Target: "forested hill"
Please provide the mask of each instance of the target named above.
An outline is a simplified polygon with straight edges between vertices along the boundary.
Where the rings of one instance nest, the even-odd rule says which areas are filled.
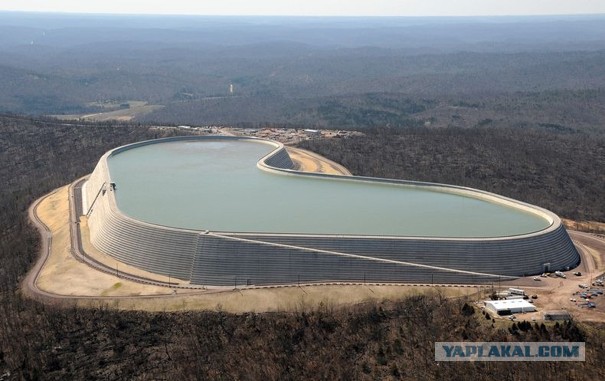
[[[159,131],[150,131],[148,127],[132,126],[117,124],[81,124],[71,125],[50,119],[34,119],[18,116],[0,116],[0,176],[2,183],[0,190],[0,228],[2,240],[0,247],[0,290],[13,289],[37,255],[38,233],[27,222],[26,210],[35,199],[52,190],[91,172],[101,155],[108,149],[131,142],[163,136]]]
[[[452,184],[476,188],[504,195],[549,209],[562,217],[579,220],[592,220],[605,222],[605,135],[532,128],[499,128],[477,127],[469,129],[453,128],[438,129],[416,128],[382,128],[364,129],[365,136],[355,136],[347,139],[315,140],[303,142],[299,146],[321,154],[345,166],[356,175],[372,176]]]
[[[286,123],[338,128],[381,124],[406,125],[406,117],[417,108],[397,107],[403,103],[413,103],[430,110],[435,105],[462,100],[475,105],[486,98],[497,99],[521,92],[533,94],[537,100],[544,92],[572,92],[605,89],[605,16],[469,18],[273,18],[113,16],[0,13],[0,111],[36,115],[86,115],[127,108],[135,101],[161,106],[146,114],[132,109],[131,115],[140,120],[179,124]]]

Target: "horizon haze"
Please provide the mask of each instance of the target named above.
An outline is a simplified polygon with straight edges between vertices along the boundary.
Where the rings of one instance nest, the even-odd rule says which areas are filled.
[[[305,1],[289,0],[282,1],[272,0],[262,0],[251,2],[244,0],[234,0],[227,2],[192,2],[184,0],[162,1],[108,0],[101,2],[88,2],[69,0],[61,0],[52,2],[37,0],[22,0],[18,2],[8,2],[0,3],[0,11],[48,12],[71,13],[116,14],[193,15],[242,16],[410,16],[414,17],[439,16],[509,16],[532,15],[572,15],[605,14],[605,3],[586,0],[565,1],[561,0],[510,0],[505,2],[500,0],[464,0],[453,2],[446,0],[409,0],[405,1],[385,0],[378,0],[370,2],[349,2],[345,3],[335,0],[309,0]]]

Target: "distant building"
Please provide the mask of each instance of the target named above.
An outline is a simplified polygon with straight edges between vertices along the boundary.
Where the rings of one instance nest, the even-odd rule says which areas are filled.
[[[536,311],[536,307],[532,304],[522,299],[515,299],[511,300],[506,300],[486,301],[484,302],[486,310],[488,310],[498,315],[503,316],[519,313],[532,312]]]
[[[317,136],[321,135],[321,131],[320,130],[312,129],[305,129],[304,132],[309,136]]]
[[[554,321],[557,320],[571,320],[571,315],[568,311],[564,310],[555,310],[551,311],[544,311],[543,316],[544,320]]]

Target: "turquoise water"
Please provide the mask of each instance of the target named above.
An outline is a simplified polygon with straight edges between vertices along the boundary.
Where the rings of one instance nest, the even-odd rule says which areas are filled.
[[[213,231],[375,235],[445,237],[493,237],[523,234],[544,229],[549,225],[547,220],[531,213],[474,198],[393,184],[313,178],[270,173],[257,168],[256,163],[263,156],[273,150],[273,146],[262,142],[230,140],[168,142],[137,147],[111,156],[108,160],[111,179],[118,186],[115,193],[119,209],[127,215],[146,222],[175,227]]]

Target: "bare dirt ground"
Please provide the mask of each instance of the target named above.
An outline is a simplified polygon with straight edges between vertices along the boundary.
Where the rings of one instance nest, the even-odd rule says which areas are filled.
[[[122,121],[131,121],[134,117],[144,115],[161,108],[165,106],[157,105],[148,105],[147,102],[139,101],[129,101],[130,107],[121,109],[90,114],[58,115],[53,116],[64,120],[71,120],[75,119],[93,121],[109,121],[113,120]]]
[[[351,175],[351,173],[343,166],[314,153],[303,149],[292,147],[286,147],[287,151],[295,165],[297,170],[308,172],[313,172],[330,174],[341,175]]]
[[[523,320],[542,319],[543,311],[558,310],[566,310],[570,312],[574,319],[584,321],[605,321],[605,296],[601,295],[590,300],[596,304],[596,308],[589,308],[585,307],[586,300],[581,299],[578,294],[582,291],[579,284],[585,284],[594,289],[605,289],[605,287],[591,286],[592,282],[605,273],[605,240],[598,236],[593,234],[575,231],[568,231],[581,256],[581,264],[576,268],[563,272],[567,278],[561,278],[551,274],[547,277],[527,277],[509,282],[503,282],[499,285],[494,285],[495,289],[505,290],[509,287],[523,288],[528,295],[535,295],[539,297],[533,301],[539,311],[518,315],[518,319]],[[582,276],[576,276],[573,272],[581,272]]]
[[[36,286],[42,290],[51,294],[77,296],[131,296],[144,294],[148,295],[159,294],[167,294],[171,292],[164,287],[148,286],[143,290],[138,283],[130,282],[124,282],[119,278],[95,270],[75,259],[71,254],[71,243],[69,233],[69,218],[68,187],[65,186],[43,200],[37,208],[38,217],[48,226],[52,233],[52,244],[50,248],[50,253],[36,280]]]
[[[595,233],[601,235],[605,235],[605,223],[598,222],[594,221],[577,221],[566,219],[561,219],[565,227],[570,230],[575,230],[585,232],[590,232]]]
[[[456,297],[470,295],[475,292],[475,288],[439,287],[418,287],[391,285],[386,286],[366,285],[302,285],[256,289],[234,289],[226,291],[208,291],[201,293],[180,293],[167,297],[109,298],[96,298],[80,299],[75,302],[81,306],[108,306],[114,308],[133,310],[160,311],[204,310],[221,311],[236,313],[252,312],[303,311],[315,310],[321,306],[328,307],[333,307],[356,304],[369,301],[392,300],[410,295],[431,294],[439,293],[449,297]]]

